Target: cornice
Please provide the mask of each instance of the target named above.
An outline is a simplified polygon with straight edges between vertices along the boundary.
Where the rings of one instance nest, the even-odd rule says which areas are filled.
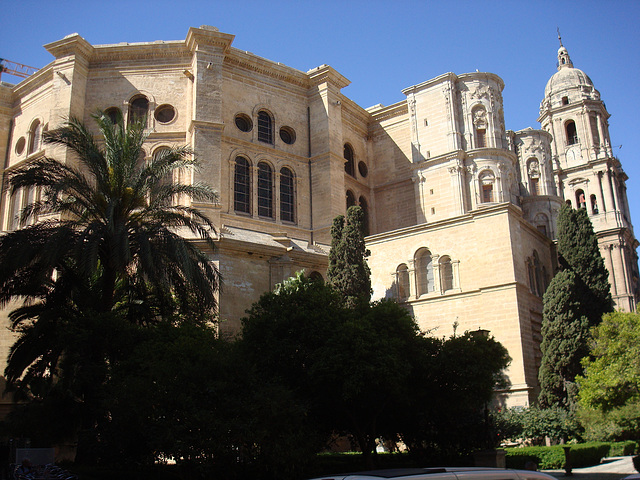
[[[87,58],[91,57],[94,51],[94,47],[77,33],[73,33],[64,37],[63,39],[44,45],[44,48],[52,54],[56,59],[73,54]]]
[[[235,35],[220,32],[217,28],[203,25],[199,28],[191,27],[188,32],[185,42],[187,49],[193,54],[199,46],[203,45],[212,46],[221,49],[224,55],[228,52],[235,37]]]
[[[317,86],[323,83],[329,83],[341,89],[351,84],[351,82],[331,66],[324,64],[308,71],[307,74],[312,86]]]
[[[411,86],[404,89],[402,91],[403,94],[408,95],[413,93],[417,93],[422,90],[446,81],[454,82],[458,79],[457,75],[452,72],[448,72],[441,75],[416,85]]]
[[[33,91],[49,82],[51,82],[53,78],[53,67],[54,63],[52,62],[24,80],[14,87],[14,92],[17,98],[22,98],[29,92]]]
[[[249,52],[238,50],[240,49],[231,48],[230,53],[225,58],[224,62],[231,67],[236,67],[260,74],[277,80],[296,85],[304,89],[309,89],[309,77],[303,72],[283,64],[260,57]]]
[[[183,41],[155,41],[157,42],[125,43],[94,46],[94,54],[91,58],[91,64],[98,66],[102,64],[116,63],[120,65],[127,61],[154,60],[161,58],[172,59],[181,59],[185,63],[189,63],[190,54]],[[148,65],[143,66],[148,69]]]
[[[386,107],[382,106],[373,106],[366,109],[371,115],[374,121],[378,122],[382,122],[390,119],[399,117],[404,115],[408,115],[408,105],[406,99]]]

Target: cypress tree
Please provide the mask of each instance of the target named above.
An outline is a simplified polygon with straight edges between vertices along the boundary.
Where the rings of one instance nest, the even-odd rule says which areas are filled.
[[[590,220],[585,209],[574,209],[565,204],[560,211],[558,219],[558,253],[562,262],[576,274],[576,279],[580,286],[583,293],[583,301],[588,313],[589,319],[592,326],[599,323],[603,314],[613,311],[613,305],[607,271],[598,246],[598,242]]]
[[[581,359],[588,355],[588,331],[590,326],[598,325],[604,313],[611,312],[613,308],[607,271],[599,249],[597,239],[585,209],[576,210],[565,204],[560,211],[558,219],[558,253],[560,263],[563,269],[552,280],[543,298],[542,357],[539,378],[541,389],[539,400],[542,407],[557,406],[568,409],[573,408],[577,391],[574,377],[582,373]]]
[[[555,406],[571,409],[575,401],[575,377],[582,372],[581,359],[588,354],[587,342],[590,323],[582,299],[582,294],[576,274],[570,270],[562,270],[553,278],[543,297],[544,301],[541,350],[543,354],[539,374],[541,390],[538,403],[544,408]]]
[[[364,212],[360,206],[351,206],[347,211],[346,219],[341,216],[335,218],[331,230],[332,235],[331,250],[329,256],[329,266],[327,274],[329,283],[341,293],[348,307],[363,307],[369,304],[371,296],[371,289],[370,270],[366,261],[369,252],[366,248],[364,240]]]

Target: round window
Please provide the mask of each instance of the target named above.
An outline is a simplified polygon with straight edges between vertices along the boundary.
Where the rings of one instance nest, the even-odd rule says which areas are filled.
[[[368,174],[368,169],[366,164],[362,161],[361,160],[358,164],[358,170],[360,174],[361,177],[366,178]]]
[[[238,129],[243,132],[247,132],[251,131],[252,127],[252,122],[250,118],[246,115],[242,114],[238,114],[235,118],[235,124]]]
[[[166,104],[162,105],[155,109],[154,115],[156,120],[160,123],[169,123],[175,118],[176,112],[173,106]]]
[[[17,142],[16,141],[15,150],[16,154],[21,155],[23,152],[25,148],[26,144],[26,140],[24,136],[19,138]]]
[[[280,137],[284,143],[289,144],[293,144],[295,141],[296,137],[295,132],[292,128],[288,127],[282,127],[280,130]]]

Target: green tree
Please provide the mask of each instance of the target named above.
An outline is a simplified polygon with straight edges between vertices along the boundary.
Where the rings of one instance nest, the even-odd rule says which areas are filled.
[[[640,314],[617,312],[605,315],[601,324],[591,330],[592,337],[590,355],[583,358],[584,375],[576,378],[580,386],[579,401],[582,419],[589,419],[593,422],[590,426],[592,432],[598,431],[603,438],[608,440],[637,439],[640,433]]]
[[[577,390],[575,378],[582,370],[581,359],[588,354],[588,344],[589,320],[584,309],[582,297],[574,271],[564,269],[553,278],[543,297],[543,317],[541,349],[543,353],[539,373],[541,389],[538,401],[542,407],[561,406],[566,409],[573,409]]]
[[[539,403],[543,408],[557,406],[574,411],[577,392],[575,377],[582,372],[581,359],[588,354],[588,327],[598,324],[604,313],[612,311],[612,302],[607,273],[592,226],[585,209],[576,210],[565,204],[560,211],[558,219],[558,253],[562,270],[552,280],[543,298],[542,357],[539,378],[541,389]]]
[[[560,210],[558,218],[558,253],[563,263],[576,274],[576,278],[581,288],[584,306],[591,325],[598,324],[604,313],[613,311],[613,304],[610,291],[609,277],[598,245],[598,241],[586,209],[574,209],[566,203]]]
[[[365,258],[370,254],[365,245],[364,238],[365,219],[363,209],[358,206],[351,206],[347,211],[346,219],[341,216],[335,218],[331,229],[332,239],[327,274],[329,283],[335,287],[343,296],[348,307],[352,308],[357,306],[362,309],[367,306],[371,297],[371,288],[370,271]]]

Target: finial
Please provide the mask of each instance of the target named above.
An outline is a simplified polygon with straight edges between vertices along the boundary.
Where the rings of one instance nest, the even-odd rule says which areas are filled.
[[[563,47],[562,40],[561,41],[561,36],[560,32],[559,27],[557,27],[558,39],[559,39],[560,47]]]

